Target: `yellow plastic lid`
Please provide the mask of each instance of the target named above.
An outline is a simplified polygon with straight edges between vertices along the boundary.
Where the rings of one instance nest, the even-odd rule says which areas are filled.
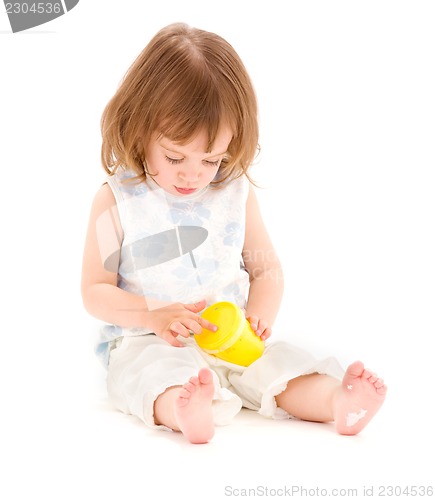
[[[217,326],[218,330],[214,332],[204,328],[201,334],[194,336],[199,346],[205,349],[209,352],[218,352],[227,348],[229,343],[231,344],[236,341],[241,334],[243,330],[246,319],[241,309],[231,302],[222,301],[214,304],[204,310],[201,316]]]

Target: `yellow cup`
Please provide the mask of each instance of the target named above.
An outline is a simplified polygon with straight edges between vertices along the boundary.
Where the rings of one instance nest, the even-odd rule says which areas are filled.
[[[264,350],[264,342],[253,332],[248,321],[245,317],[243,311],[233,303],[224,301],[215,303],[204,310],[201,316],[217,326],[218,330],[214,332],[204,328],[201,334],[195,334],[194,337],[199,347],[206,352],[226,361],[243,366],[248,366],[262,355]]]

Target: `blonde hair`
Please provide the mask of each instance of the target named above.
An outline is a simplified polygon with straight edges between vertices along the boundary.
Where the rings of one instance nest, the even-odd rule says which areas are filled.
[[[249,178],[247,171],[254,159],[258,148],[258,125],[256,96],[249,76],[240,58],[231,45],[218,35],[179,23],[168,26],[159,31],[140,54],[126,73],[117,91],[104,110],[101,121],[103,168],[112,175],[120,165],[133,171],[139,180],[145,180],[148,175],[146,168],[146,149],[152,135],[156,132],[169,138],[172,142],[187,143],[203,130],[208,134],[208,151],[212,150],[213,144],[222,126],[229,126],[233,133],[228,149],[228,153],[222,162],[215,184],[245,175]]]

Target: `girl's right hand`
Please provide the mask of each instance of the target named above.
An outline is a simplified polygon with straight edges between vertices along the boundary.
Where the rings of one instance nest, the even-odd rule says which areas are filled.
[[[203,300],[199,302],[191,304],[176,303],[147,312],[147,327],[153,331],[157,336],[163,339],[173,346],[182,347],[185,345],[175,338],[179,335],[186,338],[190,337],[190,332],[197,334],[201,334],[202,328],[206,328],[212,331],[216,331],[218,327],[196,314],[204,309],[207,301]]]

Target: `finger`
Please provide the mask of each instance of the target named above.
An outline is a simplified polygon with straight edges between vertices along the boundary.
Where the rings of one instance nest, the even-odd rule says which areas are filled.
[[[171,345],[175,347],[184,347],[184,343],[183,345],[179,340],[178,341],[172,333],[168,332],[161,335],[161,338],[167,342]]]
[[[197,313],[201,311],[205,308],[206,304],[206,300],[202,300],[192,304],[184,304],[184,307],[188,310],[192,312]]]
[[[264,341],[268,339],[271,336],[272,332],[271,328],[266,328],[266,330],[261,334],[260,339]]]
[[[181,323],[177,321],[176,322],[172,322],[169,327],[170,332],[177,334],[175,335],[180,335],[186,338],[190,336],[190,334],[187,328]]]
[[[200,326],[203,328],[207,329],[214,332],[218,330],[218,326],[210,322],[204,318],[200,317],[198,317],[198,321]]]
[[[260,320],[258,324],[257,330],[256,332],[258,335],[262,335],[266,330],[268,327],[268,325],[266,321],[262,320]]]
[[[183,324],[185,328],[189,331],[194,333],[195,334],[201,334],[202,332],[202,327],[199,322],[200,318],[196,317],[195,319],[189,319],[183,320]]]
[[[197,313],[201,311],[205,308],[206,304],[206,300],[202,300],[198,302],[193,304],[187,304],[183,306],[191,312]],[[197,315],[196,320],[201,327],[213,331],[218,331],[218,326]],[[201,331],[197,331],[192,329],[196,333],[200,335]]]
[[[183,325],[189,330],[195,334],[201,334],[203,329],[207,329],[213,331],[217,331],[218,327],[207,320],[199,316],[195,316],[195,319],[189,319],[183,320]]]
[[[259,324],[259,318],[256,316],[250,316],[248,319],[251,327],[254,332],[257,332]]]

